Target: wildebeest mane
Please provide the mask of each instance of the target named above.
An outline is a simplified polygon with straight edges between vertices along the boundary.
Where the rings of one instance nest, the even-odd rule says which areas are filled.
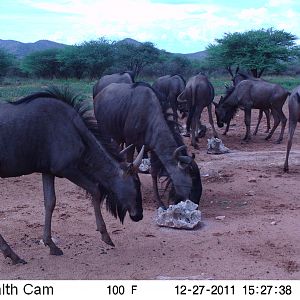
[[[94,116],[93,108],[93,104],[91,100],[85,100],[81,94],[77,94],[73,91],[67,86],[60,86],[51,85],[41,91],[32,94],[15,101],[11,102],[12,104],[16,105],[29,102],[34,100],[38,98],[52,98],[63,101],[65,103],[73,107],[79,114],[83,120],[90,131],[100,140],[99,134],[98,125],[96,120]]]

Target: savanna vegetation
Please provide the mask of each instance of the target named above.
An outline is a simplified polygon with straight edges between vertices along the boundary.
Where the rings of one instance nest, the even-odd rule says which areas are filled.
[[[150,42],[140,43],[132,43],[110,41],[104,38],[85,42],[79,45],[67,46],[62,49],[50,49],[43,51],[34,52],[19,60],[0,48],[0,99],[15,99],[34,91],[50,83],[61,84],[68,84],[90,98],[93,85],[97,79],[106,74],[128,70],[134,71],[138,80],[144,80],[151,83],[153,79],[168,74],[180,74],[187,79],[191,76],[201,72],[207,74],[214,85],[217,94],[224,93],[224,84],[230,83],[230,77],[226,69],[238,67],[258,78],[263,74],[263,78],[270,81],[279,83],[289,90],[300,84],[298,77],[300,72],[299,48],[296,44],[297,36],[281,30],[270,29],[253,30],[242,33],[227,33],[220,39],[216,39],[214,43],[208,46],[204,58],[200,59],[190,59],[185,56],[173,54],[157,48]]]

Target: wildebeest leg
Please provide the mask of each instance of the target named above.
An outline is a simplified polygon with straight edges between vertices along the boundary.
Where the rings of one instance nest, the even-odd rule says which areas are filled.
[[[46,246],[49,246],[51,255],[63,255],[63,251],[55,245],[56,244],[52,241],[51,234],[51,223],[53,211],[55,207],[56,203],[56,198],[54,184],[55,177],[53,175],[47,174],[42,174],[43,188],[44,196],[45,218],[43,241]]]
[[[289,130],[288,139],[287,148],[286,157],[284,165],[284,172],[288,172],[289,168],[288,165],[288,161],[289,155],[292,145],[292,141],[295,130],[297,123],[297,121],[289,119]]]
[[[186,124],[186,132],[189,133],[191,128],[194,117],[196,111],[196,107],[194,106],[190,106],[188,109],[188,114]]]
[[[198,107],[196,107],[195,111],[192,118],[191,127],[192,127],[191,130],[192,137],[191,140],[191,144],[196,150],[198,147],[196,141],[197,130],[199,122],[200,117],[203,109],[201,109]]]
[[[273,128],[272,128],[270,132],[265,139],[265,140],[269,140],[272,136],[274,132],[278,126],[280,122],[280,118],[277,111],[276,110],[272,108],[272,113],[274,120]]]
[[[8,257],[12,260],[13,264],[20,264],[18,263],[26,264],[26,261],[20,258],[10,247],[4,239],[0,233],[0,249],[2,252],[5,258]]]
[[[209,122],[211,124],[214,136],[216,139],[218,136],[218,135],[214,126],[214,123],[212,113],[212,104],[209,104],[207,107],[208,110]]]
[[[256,135],[258,131],[259,126],[263,115],[263,110],[261,109],[259,109],[259,114],[257,123],[254,133],[253,131],[253,135]]]
[[[169,95],[168,100],[171,106],[171,108],[173,112],[175,121],[177,122],[178,120],[177,105],[176,106],[177,101],[175,96],[174,98],[174,95],[171,96],[170,97]]]
[[[92,201],[93,205],[96,219],[97,231],[99,231],[101,235],[101,238],[105,243],[114,247],[115,246],[110,237],[107,231],[106,225],[103,218],[101,211],[101,204],[99,200],[94,197],[93,196]]]
[[[250,130],[251,122],[251,109],[246,109],[245,107],[244,114],[245,112],[244,120],[246,127],[246,134],[244,138],[243,137],[243,141],[248,142],[250,139],[251,141],[251,134]]]
[[[226,125],[225,132],[224,130],[223,135],[227,135],[227,133],[229,130],[230,124],[230,120]]]
[[[250,129],[251,123],[251,109],[245,109],[244,112],[245,116],[244,114],[244,121],[246,128],[246,134],[244,138],[243,139],[244,141],[248,141],[251,140],[251,133]]]
[[[158,189],[158,179],[156,175],[152,174],[151,173],[152,178],[152,182],[153,186],[154,194],[156,202],[157,208],[162,207],[163,209],[167,209],[166,208],[164,204],[161,200]]]
[[[264,111],[267,121],[267,131],[266,129],[265,133],[268,133],[271,127],[270,122],[270,111],[269,109],[265,109]]]
[[[98,187],[95,183],[91,182],[85,174],[81,171],[76,168],[70,168],[67,170],[65,170],[63,176],[68,179],[72,182],[81,187],[91,194],[93,199],[99,199],[95,201],[99,203],[99,209],[100,211],[100,192]],[[105,226],[105,227],[101,227],[102,233],[100,230],[102,240],[110,245],[112,245],[113,244],[111,240]],[[99,214],[98,208],[95,209],[95,205],[94,207],[96,222],[99,217],[98,222],[102,223],[105,225],[101,212],[101,210]]]
[[[287,119],[284,114],[282,110],[282,109],[281,107],[279,111],[278,109],[278,115],[280,119],[281,125],[281,131],[279,137],[276,142],[277,144],[281,143],[282,139],[283,141],[283,136],[287,120]]]

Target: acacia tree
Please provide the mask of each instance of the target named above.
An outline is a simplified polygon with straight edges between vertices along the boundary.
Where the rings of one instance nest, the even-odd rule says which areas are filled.
[[[61,49],[48,49],[43,51],[37,51],[30,54],[24,58],[21,66],[24,71],[32,75],[39,77],[51,78],[60,76],[60,63],[57,58],[58,53],[60,53]]]
[[[91,79],[101,77],[104,71],[110,67],[111,67],[114,61],[113,48],[111,43],[107,40],[101,37],[100,39],[82,43],[80,46],[81,57],[83,57],[85,61],[87,74]]]
[[[223,67],[227,68],[232,66],[237,65],[251,71],[253,76],[260,77],[263,72],[268,69],[280,68],[285,63],[289,61],[299,54],[299,48],[295,43],[297,37],[290,33],[280,30],[275,30],[272,28],[267,29],[253,30],[242,33],[237,32],[233,33],[226,33],[224,37],[220,39],[216,39],[216,44],[210,44],[207,48],[209,62],[216,67]]]
[[[81,52],[80,46],[68,46],[63,49],[57,56],[57,60],[59,61],[60,65],[60,72],[63,77],[68,78],[74,78],[81,79],[84,75],[86,68],[86,64],[85,59],[82,55],[82,50]]]
[[[154,63],[158,61],[160,57],[160,50],[154,47],[154,45],[150,42],[143,43],[136,44],[130,43],[117,43],[115,47],[115,52],[117,64],[124,69],[131,70],[135,73],[135,76],[138,76],[146,66]]]
[[[0,48],[0,77],[6,75],[8,69],[14,65],[14,60],[15,60],[13,56],[3,49]]]

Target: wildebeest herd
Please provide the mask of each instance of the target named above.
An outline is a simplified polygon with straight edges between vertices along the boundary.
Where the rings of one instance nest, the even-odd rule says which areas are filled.
[[[144,82],[135,82],[133,72],[126,72],[103,76],[93,87],[93,107],[89,107],[86,101],[78,101],[77,96],[67,89],[49,88],[16,101],[9,101],[0,103],[0,176],[4,178],[20,176],[37,172],[42,174],[45,211],[45,219],[43,241],[49,247],[51,255],[63,255],[62,251],[53,241],[51,235],[51,221],[56,202],[54,183],[56,177],[63,177],[87,191],[91,196],[97,227],[103,241],[110,245],[114,245],[108,233],[101,212],[101,204],[105,201],[107,209],[122,222],[127,212],[132,220],[136,222],[142,220],[143,215],[141,186],[138,173],[142,158],[149,155],[151,163],[150,173],[152,178],[154,197],[158,206],[166,208],[159,195],[158,178],[166,176],[170,187],[169,198],[174,204],[189,199],[199,205],[202,192],[202,186],[199,168],[194,160],[195,156],[188,153],[182,137],[183,133],[179,113],[186,116],[186,134],[191,133],[191,145],[196,148],[200,130],[203,126],[201,122],[201,113],[206,106],[214,137],[218,136],[212,116],[212,104],[214,104],[218,127],[228,124],[224,134],[228,131],[230,122],[239,108],[244,110],[246,130],[244,142],[249,142],[251,138],[250,125],[252,109],[260,109],[260,117],[254,134],[256,134],[263,111],[268,119],[273,116],[274,124],[266,139],[270,139],[281,121],[281,131],[277,143],[282,141],[287,119],[283,113],[282,108],[289,94],[289,133],[284,171],[288,171],[288,158],[296,125],[300,120],[300,89],[297,88],[290,93],[279,85],[249,76],[237,71],[235,75],[231,72],[233,85],[228,87],[218,103],[214,101],[214,87],[205,75],[199,74],[186,81],[179,75],[169,75],[159,78],[151,85]],[[12,260],[13,264],[26,263],[11,248],[0,233],[0,249],[4,255]]]

